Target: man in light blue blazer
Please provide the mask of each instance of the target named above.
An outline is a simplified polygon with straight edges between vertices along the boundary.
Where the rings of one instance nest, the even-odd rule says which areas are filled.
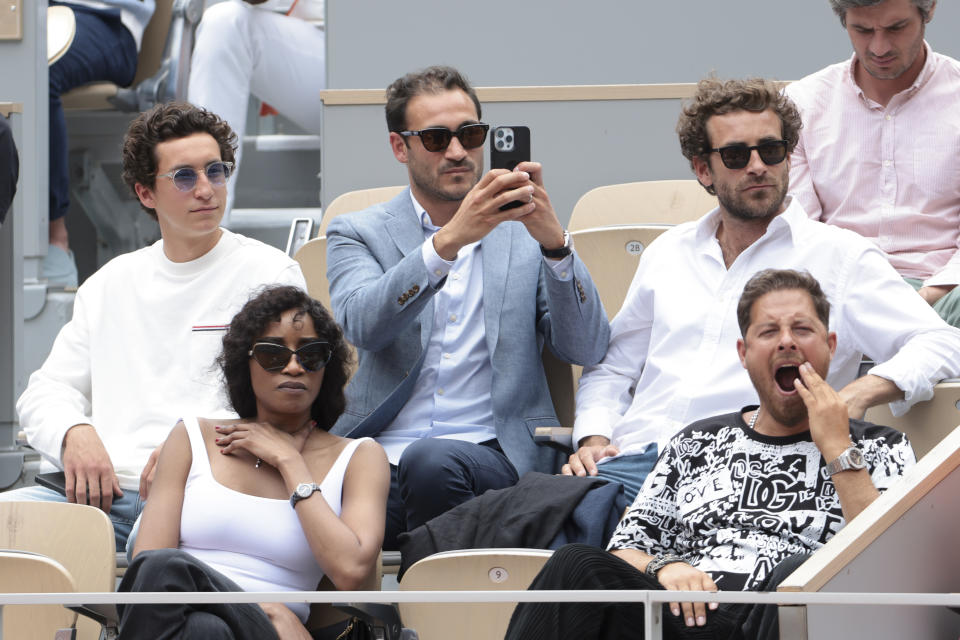
[[[359,353],[359,367],[347,388],[348,406],[333,432],[353,437],[372,436],[385,447],[391,462],[392,478],[384,548],[396,548],[396,536],[487,490],[510,486],[527,471],[556,472],[558,460],[554,451],[534,444],[534,428],[557,424],[542,365],[541,350],[545,344],[562,360],[584,365],[596,364],[605,354],[610,329],[597,292],[584,265],[578,259],[544,189],[540,164],[523,161],[512,171],[498,169],[483,173],[483,147],[488,127],[480,121],[481,107],[473,89],[454,68],[434,67],[399,78],[387,90],[386,112],[391,148],[397,160],[407,165],[411,187],[389,202],[333,219],[328,229],[328,273],[333,312]]]

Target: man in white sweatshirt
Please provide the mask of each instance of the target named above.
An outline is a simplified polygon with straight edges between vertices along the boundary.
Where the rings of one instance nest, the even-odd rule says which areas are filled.
[[[114,522],[118,549],[122,550],[145,497],[157,449],[178,419],[185,415],[233,416],[213,365],[227,324],[254,290],[276,283],[306,287],[299,266],[279,250],[219,227],[226,200],[226,182],[232,168],[236,137],[221,117],[185,103],[159,105],[137,117],[128,128],[123,147],[123,177],[148,213],[157,218],[163,238],[152,246],[115,258],[85,281],[76,294],[73,319],[61,330],[44,365],[33,374],[16,407],[29,443],[41,454],[46,469],[60,468],[65,472],[66,497],[38,485],[0,494],[2,500],[30,499],[67,501],[97,506],[109,514]]]

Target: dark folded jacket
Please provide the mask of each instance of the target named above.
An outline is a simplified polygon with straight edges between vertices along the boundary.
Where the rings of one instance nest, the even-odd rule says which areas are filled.
[[[620,485],[592,477],[560,476],[531,472],[524,475],[516,485],[505,489],[488,491],[482,495],[458,506],[409,532],[400,534],[398,539],[402,557],[398,577],[400,581],[407,569],[420,559],[441,551],[478,548],[554,548],[565,542],[579,541],[598,546],[605,544],[619,515],[615,504]],[[578,507],[581,518],[587,513],[588,524],[573,517]]]

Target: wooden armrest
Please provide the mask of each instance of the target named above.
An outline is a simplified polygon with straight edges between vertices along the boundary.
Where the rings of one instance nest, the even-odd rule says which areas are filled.
[[[536,427],[534,435],[534,441],[538,444],[543,444],[563,449],[568,451],[572,451],[573,445],[573,428],[556,426],[557,427]]]

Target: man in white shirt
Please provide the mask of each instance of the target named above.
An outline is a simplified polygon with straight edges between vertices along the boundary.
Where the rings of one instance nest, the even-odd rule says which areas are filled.
[[[597,473],[624,482],[632,499],[666,441],[686,425],[702,418],[757,402],[757,396],[732,349],[739,335],[735,310],[741,290],[752,275],[765,268],[808,270],[821,284],[834,310],[829,326],[840,338],[827,378],[848,405],[851,418],[862,418],[867,407],[889,401],[898,416],[916,401],[931,398],[934,383],[960,373],[960,330],[947,326],[899,276],[876,246],[853,232],[810,220],[796,199],[788,198],[789,151],[796,145],[800,122],[796,108],[771,81],[755,80],[721,82],[711,78],[700,82],[695,99],[685,106],[677,127],[682,149],[702,186],[718,196],[719,206],[698,221],[680,225],[663,234],[645,251],[622,308],[611,324],[611,343],[602,363],[585,371],[578,390],[574,441],[580,446],[563,471],[580,475]],[[878,362],[864,377],[856,378],[863,354]],[[599,465],[599,458],[620,455]]]
[[[796,102],[804,125],[791,159],[791,192],[812,218],[853,230],[871,240],[886,254],[894,267],[949,324],[960,326],[960,179],[956,154],[960,144],[960,109],[956,109],[960,86],[960,61],[932,51],[924,39],[925,26],[933,17],[936,0],[831,0],[831,5],[848,34],[855,51],[850,59],[830,66],[787,86],[786,93]]]
[[[118,550],[122,550],[145,497],[158,448],[182,415],[234,416],[213,366],[227,324],[255,290],[276,283],[306,287],[299,266],[279,250],[221,228],[227,181],[232,165],[235,137],[227,124],[214,114],[181,102],[159,105],[135,118],[128,129],[123,146],[123,177],[148,214],[157,219],[163,238],[153,245],[115,258],[95,273],[78,289],[71,321],[61,330],[44,365],[32,375],[16,406],[29,443],[42,455],[45,470],[63,469],[65,476],[65,496],[39,485],[0,494],[0,499],[69,501],[100,507],[112,517]]]
[[[485,491],[513,485],[526,471],[554,472],[558,462],[553,451],[532,441],[535,427],[557,424],[540,356],[545,344],[563,361],[595,365],[605,352],[610,331],[600,299],[583,263],[578,259],[544,189],[540,163],[522,161],[513,172],[498,168],[483,174],[483,146],[487,133],[476,94],[463,76],[450,67],[432,67],[400,78],[387,89],[386,115],[392,152],[407,168],[411,187],[389,202],[333,219],[328,229],[328,273],[333,312],[359,353],[359,367],[346,391],[349,404],[332,431],[340,435],[375,437],[388,453],[392,474],[384,547],[396,549],[396,536]],[[513,201],[521,205],[500,210]]]

